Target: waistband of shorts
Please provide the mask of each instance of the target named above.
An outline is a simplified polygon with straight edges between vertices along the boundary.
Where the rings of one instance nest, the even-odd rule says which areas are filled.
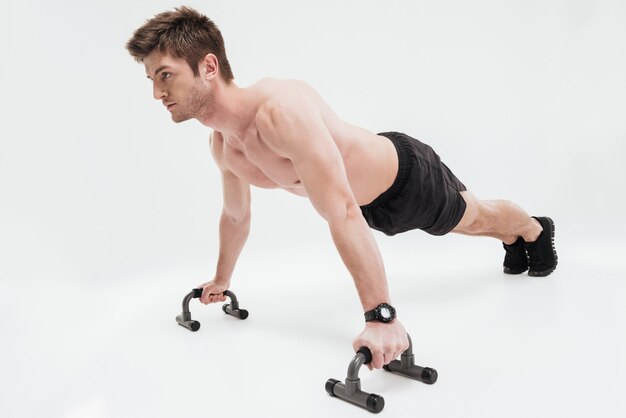
[[[369,204],[361,206],[363,208],[367,208],[379,205],[397,196],[406,184],[408,180],[410,168],[409,153],[410,152],[409,139],[405,134],[397,132],[382,132],[377,134],[386,137],[391,140],[397,151],[399,163],[398,166],[398,172],[394,181],[390,188],[385,191]]]

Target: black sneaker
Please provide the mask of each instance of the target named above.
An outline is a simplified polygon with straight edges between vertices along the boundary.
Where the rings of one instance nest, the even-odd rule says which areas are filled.
[[[554,271],[558,263],[558,259],[554,245],[554,240],[555,228],[554,223],[550,217],[534,217],[542,225],[543,229],[536,241],[529,243],[525,243],[525,247],[529,257],[529,276],[541,277],[546,276]]]
[[[524,272],[528,269],[528,258],[524,244],[523,238],[521,236],[512,244],[508,245],[503,242],[503,246],[506,252],[503,264],[504,269],[502,270],[507,274],[520,274]]]

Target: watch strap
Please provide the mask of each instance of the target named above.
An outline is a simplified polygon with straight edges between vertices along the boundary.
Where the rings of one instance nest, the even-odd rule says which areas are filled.
[[[370,322],[376,320],[377,318],[377,313],[376,308],[373,309],[368,311],[364,313],[365,319],[366,322]]]
[[[381,303],[373,309],[368,311],[364,313],[365,319],[366,322],[377,321],[384,323],[387,323],[391,321],[396,318],[396,311],[394,307],[386,303]],[[385,318],[381,313],[381,309],[389,309],[391,316],[391,318]]]

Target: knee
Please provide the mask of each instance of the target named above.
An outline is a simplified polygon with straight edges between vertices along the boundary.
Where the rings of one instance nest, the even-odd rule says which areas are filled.
[[[500,208],[492,201],[479,200],[477,203],[477,215],[470,226],[474,234],[475,233],[481,233],[481,234],[493,232],[494,226],[500,216]]]
[[[459,224],[455,229],[458,232],[469,234],[481,234],[489,231],[490,228],[498,216],[498,207],[491,201],[481,200],[470,194],[463,196],[466,202],[466,210]]]
[[[475,227],[479,233],[499,237],[503,240],[509,240],[517,238],[519,226],[517,213],[518,207],[514,202],[507,200],[491,200],[480,202],[480,214],[475,223]]]

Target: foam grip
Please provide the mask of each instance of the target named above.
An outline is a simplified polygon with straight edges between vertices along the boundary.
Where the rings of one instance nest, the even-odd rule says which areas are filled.
[[[372,354],[369,348],[364,346],[361,346],[357,352],[357,353],[361,353],[365,356],[365,360],[364,364],[367,364],[371,362],[372,360]]]
[[[202,288],[194,288],[193,290],[194,296],[193,294],[193,298],[199,298],[202,296],[203,290]],[[223,292],[222,295],[225,295],[226,292]]]
[[[243,320],[245,320],[248,316],[249,314],[247,310],[243,309],[241,310],[239,310],[239,318]]]

